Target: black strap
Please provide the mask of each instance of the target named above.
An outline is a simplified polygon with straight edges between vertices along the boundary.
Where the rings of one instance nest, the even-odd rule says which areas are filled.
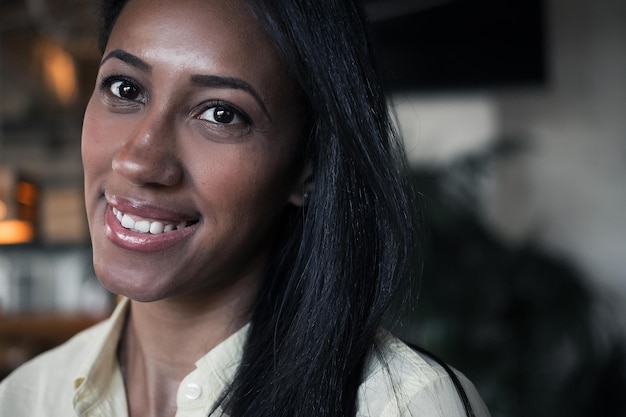
[[[407,345],[416,351],[429,357],[442,367],[448,374],[452,380],[452,381],[464,407],[466,416],[469,417],[475,417],[471,404],[468,398],[467,394],[460,381],[458,377],[450,367],[441,359],[432,353],[421,347],[411,344],[407,343]]]

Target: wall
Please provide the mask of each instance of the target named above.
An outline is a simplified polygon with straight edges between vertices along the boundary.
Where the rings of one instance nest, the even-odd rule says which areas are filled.
[[[513,170],[503,169],[500,183],[490,202],[489,215],[493,223],[506,235],[516,239],[531,238],[547,246],[571,255],[586,271],[605,295],[614,294],[616,304],[623,306],[626,294],[626,2],[619,0],[582,1],[550,0],[549,5],[550,26],[549,30],[551,78],[549,90],[499,95],[497,99],[503,131],[521,133],[532,141],[534,148]],[[517,183],[523,183],[523,193],[517,194]]]
[[[484,190],[485,218],[499,233],[511,242],[535,242],[550,251],[567,256],[587,274],[606,306],[619,309],[612,316],[626,319],[626,3],[620,0],[587,0],[583,1],[549,0],[547,4],[549,79],[546,88],[498,90],[441,96],[400,95],[395,99],[401,124],[409,142],[409,150],[416,164],[434,158],[438,161],[486,146],[496,137],[519,137],[528,142],[530,148],[518,157],[501,164]],[[463,131],[469,134],[458,140]]]

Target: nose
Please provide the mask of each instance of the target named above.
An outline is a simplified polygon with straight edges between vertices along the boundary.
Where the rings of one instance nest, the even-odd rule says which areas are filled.
[[[149,185],[172,186],[181,181],[183,170],[175,151],[176,145],[174,129],[164,120],[156,115],[152,116],[147,113],[134,130],[127,138],[121,147],[114,156],[112,162],[112,169],[132,183],[138,185]]]

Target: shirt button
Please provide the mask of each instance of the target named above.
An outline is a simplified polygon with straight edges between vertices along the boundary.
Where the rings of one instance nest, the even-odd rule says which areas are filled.
[[[202,393],[202,389],[198,384],[194,383],[190,383],[186,385],[185,395],[187,399],[193,400],[197,399],[200,397]]]

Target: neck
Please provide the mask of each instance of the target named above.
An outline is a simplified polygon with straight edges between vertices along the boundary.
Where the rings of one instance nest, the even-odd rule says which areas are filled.
[[[176,396],[179,384],[185,376],[195,369],[196,361],[243,326],[248,320],[248,310],[256,293],[243,291],[232,297],[220,296],[221,303],[217,305],[204,297],[196,299],[169,299],[146,303],[132,301],[126,327],[119,348],[119,358],[127,392],[130,417],[157,416],[174,416],[176,412]]]

